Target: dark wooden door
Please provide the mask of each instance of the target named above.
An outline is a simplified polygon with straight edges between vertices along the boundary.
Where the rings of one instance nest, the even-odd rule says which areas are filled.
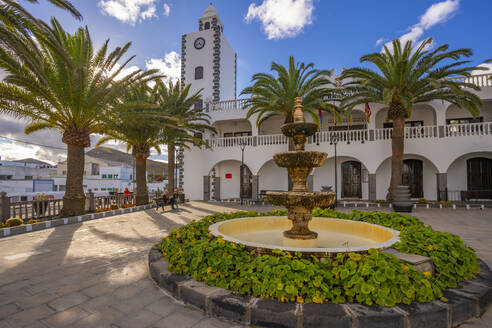
[[[252,198],[252,174],[248,167],[245,164],[244,166],[240,166],[240,197],[245,198]]]
[[[477,199],[492,199],[492,159],[486,158],[478,157],[467,160],[467,176],[468,198]]]
[[[419,198],[423,197],[423,162],[420,160],[413,159],[403,160],[402,184],[409,186],[412,199],[413,198]]]
[[[342,172],[342,198],[352,198],[350,197],[358,198],[362,198],[361,177],[361,163],[356,161],[346,161],[341,164]]]

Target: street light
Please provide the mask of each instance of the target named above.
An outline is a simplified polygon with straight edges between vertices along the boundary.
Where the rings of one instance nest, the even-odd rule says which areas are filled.
[[[239,141],[239,146],[241,150],[242,154],[241,160],[240,177],[240,202],[242,206],[243,204],[243,196],[244,170],[244,151],[247,145],[247,144],[244,139],[241,138],[240,143]]]
[[[337,194],[338,196],[337,189],[337,150],[338,136],[333,134],[332,134],[330,138],[330,145],[334,145],[334,151],[335,171],[335,197],[333,205],[333,208],[336,208],[337,204]]]

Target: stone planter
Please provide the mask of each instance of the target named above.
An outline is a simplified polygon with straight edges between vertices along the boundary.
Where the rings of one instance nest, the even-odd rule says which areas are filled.
[[[408,186],[400,185],[395,188],[394,194],[393,207],[393,208],[395,212],[408,212],[408,213],[412,212],[413,204],[413,203],[410,198],[410,190]]]

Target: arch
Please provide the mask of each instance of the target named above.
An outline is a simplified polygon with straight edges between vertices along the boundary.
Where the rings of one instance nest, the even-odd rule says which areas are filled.
[[[206,30],[210,29],[210,22],[206,22],[204,26],[205,31]]]
[[[439,171],[438,166],[428,158],[422,155],[410,153],[412,154],[404,154],[403,160],[413,160],[417,159],[422,161],[422,167],[423,183],[422,187],[423,191],[423,197],[434,200],[437,199],[437,179],[436,175]],[[376,193],[378,199],[385,199],[390,182],[391,174],[391,155],[380,162],[376,170]]]
[[[412,124],[420,124],[426,126],[433,125],[437,125],[437,111],[432,105],[428,104],[415,104],[412,110],[411,118],[406,119],[407,122],[416,122]],[[384,107],[377,111],[375,118],[376,128],[381,128],[385,127],[385,123],[392,123],[386,120],[389,107]]]
[[[446,120],[446,124],[454,124],[465,123],[482,122],[480,121],[488,122],[492,121],[492,100],[482,100],[482,105],[479,116],[478,118],[473,118],[473,116],[467,109],[459,107],[451,103],[446,109],[446,114],[445,116]]]
[[[204,71],[203,66],[197,66],[195,69],[195,80],[203,79],[204,73]]]
[[[232,199],[236,199],[241,197],[241,195],[245,198],[251,198],[252,188],[252,174],[246,162],[243,169],[241,169],[241,161],[234,159],[224,159],[214,164],[207,173],[211,177],[210,181],[211,185],[210,189],[212,197],[217,200]],[[212,178],[218,178],[219,185],[215,185],[216,181]],[[241,189],[241,180],[245,181],[244,182]],[[243,173],[242,178],[241,173]]]
[[[246,119],[234,119],[230,120],[218,120],[213,123],[213,127],[216,129],[218,137],[226,137],[243,136],[252,135],[252,126],[250,121]]]
[[[257,173],[258,179],[258,190],[260,193],[264,190],[288,190],[288,174],[286,168],[281,168],[277,166],[273,159],[270,159],[263,163]]]

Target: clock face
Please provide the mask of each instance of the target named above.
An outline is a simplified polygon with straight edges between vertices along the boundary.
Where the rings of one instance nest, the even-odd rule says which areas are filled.
[[[194,43],[194,47],[197,49],[202,49],[204,47],[205,43],[205,39],[201,37],[200,37],[196,39]]]

